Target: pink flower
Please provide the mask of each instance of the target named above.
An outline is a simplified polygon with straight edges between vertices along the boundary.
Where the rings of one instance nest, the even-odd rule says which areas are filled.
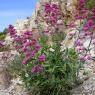
[[[16,31],[12,25],[9,25],[8,32],[10,34],[11,38],[17,37],[16,36]]]
[[[81,61],[85,61],[85,57],[83,56],[81,56],[80,59]]]
[[[32,73],[39,73],[43,72],[44,68],[41,66],[36,66],[32,68]]]
[[[44,62],[46,60],[46,56],[47,55],[43,54],[41,55],[40,55],[38,59],[39,59],[40,62]]]
[[[75,42],[76,46],[82,46],[83,45],[83,41],[79,39]]]
[[[87,55],[85,56],[81,56],[80,59],[81,61],[85,61],[92,60],[92,56],[91,55]]]
[[[85,31],[89,30],[89,28],[86,24],[85,26],[84,24],[83,29]]]
[[[80,47],[79,50],[83,50],[82,51],[87,49],[84,47]]]
[[[59,6],[57,4],[53,4],[50,6],[54,9],[59,9]]]
[[[23,60],[22,64],[25,64],[23,65],[28,64],[28,62],[30,59],[29,55],[27,58],[26,56]]]
[[[68,28],[75,28],[76,26],[77,25],[73,23],[75,22],[70,22],[72,23],[68,24]]]
[[[33,36],[32,31],[28,31],[24,32],[24,35],[31,35],[32,37],[32,34]]]
[[[22,51],[25,52],[30,52],[31,50],[31,48],[29,47],[24,47],[26,46],[22,47]]]
[[[79,51],[83,51],[87,49],[86,48],[82,46],[78,46],[75,48]]]
[[[92,20],[88,20],[86,24],[83,26],[83,30],[86,31],[92,29],[94,29],[95,27],[94,21]]]
[[[51,12],[51,5],[48,3],[46,3],[45,6],[45,11],[47,14]]]
[[[25,56],[27,57],[31,56],[31,53],[29,52],[25,52]]]
[[[24,31],[23,37],[26,39],[32,38],[33,34],[32,35],[32,31],[26,31],[25,33]]]
[[[13,29],[15,27],[13,25],[9,25],[9,29]]]
[[[93,34],[92,32],[85,32],[85,36],[89,36]]]
[[[81,4],[86,2],[84,1],[86,0],[79,0],[79,1]]]
[[[35,50],[38,51],[41,49],[41,46],[38,42],[35,46]]]
[[[32,45],[35,45],[37,43],[36,39],[32,39]]]
[[[92,56],[90,55],[86,55],[85,58],[85,60],[92,60]]]
[[[94,25],[94,21],[93,20],[89,20],[87,23],[89,27],[93,26]]]
[[[57,18],[55,17],[50,17],[50,23],[53,24],[57,23]]]
[[[69,36],[73,36],[77,33],[74,32],[69,32]]]
[[[95,44],[95,39],[92,39],[92,43]]]
[[[0,47],[1,49],[4,45],[4,42],[2,41],[0,41]]]
[[[33,45],[32,44],[32,42],[28,42],[24,43],[24,45],[25,47]]]
[[[47,3],[45,5],[45,14],[44,12],[45,15],[46,23],[48,23],[52,25],[56,25],[58,20],[59,20],[60,17],[61,19],[61,12],[59,6],[57,4]],[[61,24],[62,24],[62,23],[61,22]]]
[[[18,42],[22,42],[20,41],[22,40],[20,36],[16,36],[14,39],[14,41]]]
[[[33,58],[36,54],[36,51],[34,49],[31,53],[31,55]]]

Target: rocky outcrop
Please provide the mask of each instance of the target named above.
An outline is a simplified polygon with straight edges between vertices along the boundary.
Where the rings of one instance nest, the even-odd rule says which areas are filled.
[[[77,0],[39,0],[37,3],[35,11],[32,13],[31,17],[26,17],[28,18],[24,20],[20,20],[20,19],[16,21],[16,23],[14,25],[15,29],[17,30],[18,34],[21,34],[23,31],[30,30],[37,28],[36,24],[35,23],[35,18],[36,20],[38,10],[42,9],[41,8],[41,5],[45,2],[51,2],[52,1],[57,3],[58,2],[62,3],[61,4],[61,5],[63,12],[65,8],[63,7],[68,6],[66,7],[68,11],[73,11],[74,7],[74,2]]]
[[[45,2],[52,2],[50,1],[56,2],[60,2],[62,6],[60,7],[62,7],[62,11],[66,11],[64,10],[65,8],[63,7],[68,6],[66,8],[68,9],[66,10],[73,11],[74,7],[73,2],[77,1],[75,0],[39,0],[37,3],[35,11],[33,12],[31,16],[26,18],[27,19],[21,20],[23,19],[19,19],[15,22],[14,27],[16,30],[18,34],[22,34],[24,31],[29,30],[31,31],[32,30],[36,31],[34,30],[37,29],[37,25],[35,24],[35,20],[37,16],[38,16],[40,20],[40,15],[39,17],[37,13],[39,12],[37,11],[41,9],[41,5]],[[9,44],[10,44],[12,40],[9,36],[9,35],[8,33],[5,39],[6,43]],[[40,22],[41,26],[46,27],[46,25],[43,21],[41,24]],[[67,1],[67,6],[66,4]],[[37,36],[37,33],[36,34]]]

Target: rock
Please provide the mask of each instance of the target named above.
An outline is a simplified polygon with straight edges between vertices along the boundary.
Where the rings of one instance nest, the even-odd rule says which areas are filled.
[[[9,52],[0,52],[0,88],[1,90],[5,89],[9,87],[11,82],[11,76],[8,71],[7,68],[8,63],[9,64],[12,59],[13,61],[14,56],[18,54],[14,51],[13,52],[11,51]]]
[[[0,90],[8,88],[10,84],[10,81],[11,77],[9,73],[3,68],[4,69],[0,68]],[[2,69],[2,70],[1,71],[1,69]]]
[[[93,76],[88,79],[89,80],[84,81],[84,83],[71,91],[72,95],[95,95],[95,75],[93,75]]]
[[[7,69],[7,65],[9,64],[11,60],[13,60],[16,55],[20,55],[15,51],[11,51],[9,52],[0,52],[0,95],[28,95],[26,91],[24,90],[26,90],[23,86],[22,82],[19,78],[13,79],[12,79],[10,74]],[[3,56],[3,60],[2,58]]]
[[[8,88],[10,84],[10,79],[11,79],[11,77],[10,74],[8,72],[6,67],[7,67],[7,57],[10,57],[7,55],[7,53],[5,53],[3,54],[3,52],[2,53],[0,53],[0,88],[2,90]],[[5,55],[6,54],[6,55]]]
[[[0,95],[28,95],[28,93],[21,83],[22,82],[18,79],[20,78],[17,78],[13,80],[9,88],[2,90],[0,90]]]
[[[21,34],[25,31],[29,29],[30,23],[30,18],[25,19],[24,20],[22,19],[18,19],[14,25],[15,30],[16,28],[17,34],[21,35],[19,34]]]

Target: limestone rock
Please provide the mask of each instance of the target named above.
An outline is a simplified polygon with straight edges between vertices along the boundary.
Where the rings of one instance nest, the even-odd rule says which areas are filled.
[[[30,18],[26,18],[28,19],[22,20],[20,19],[16,21],[16,22],[14,25],[15,30],[16,28],[17,34],[21,35],[19,34],[23,34],[21,33],[29,29],[30,22]]]
[[[85,81],[84,82],[83,84],[76,88],[71,91],[72,93],[72,95],[95,95],[95,75],[92,76],[92,77]]]
[[[3,89],[4,89],[8,88],[10,84],[10,80],[11,76],[10,75],[5,69],[1,67],[0,70],[0,90]]]

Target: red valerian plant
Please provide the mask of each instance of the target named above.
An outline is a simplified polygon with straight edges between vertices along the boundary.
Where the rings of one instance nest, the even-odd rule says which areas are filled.
[[[47,3],[43,6],[45,6],[45,12],[44,10],[45,14],[44,12],[45,16],[45,19],[48,25],[49,24],[53,25],[60,24],[61,24],[60,20],[62,20],[62,15],[59,13],[61,13],[59,5],[51,3],[52,4],[49,3]]]
[[[28,63],[32,60],[30,59],[37,60],[43,62],[45,61],[46,57],[46,55],[45,54],[39,55],[37,57],[38,52],[41,50],[41,46],[39,42],[38,43],[37,39],[34,38],[33,35],[32,31],[27,31],[25,32],[21,35],[17,35],[17,33],[13,26],[11,25],[10,24],[8,31],[13,40],[14,44],[15,47],[18,52],[24,55],[24,57],[22,63],[22,64],[26,65],[24,64],[30,64]],[[41,67],[43,70],[43,68],[41,65],[40,68],[37,64],[37,66],[33,67],[32,71],[35,72],[41,72]]]

